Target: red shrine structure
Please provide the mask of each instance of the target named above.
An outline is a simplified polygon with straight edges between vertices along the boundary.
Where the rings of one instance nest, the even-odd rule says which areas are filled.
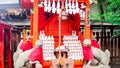
[[[0,42],[0,68],[4,68],[5,66],[9,66],[7,67],[12,68],[12,58],[11,60],[12,56],[11,48],[10,41],[12,40],[11,35],[11,30],[12,26],[8,24],[1,22],[0,23],[0,37],[1,35]]]
[[[50,37],[54,38],[54,49],[58,47],[59,46],[66,45],[73,46],[68,44],[71,42],[66,43],[66,44],[64,43],[64,39],[67,39],[68,40],[72,38],[67,38],[65,37],[72,36],[73,33],[75,33],[75,36],[79,38],[76,40],[81,42],[77,44],[83,44],[83,38],[90,39],[92,34],[92,31],[90,29],[90,21],[89,16],[90,8],[90,4],[89,0],[25,0],[21,0],[21,7],[25,9],[33,9],[33,15],[32,13],[30,17],[29,15],[30,21],[30,33],[33,37],[33,45],[35,45],[35,42],[38,38],[41,39],[43,35],[44,37],[45,35],[44,39],[46,37]],[[80,13],[77,13],[73,14],[75,10],[71,11],[73,12],[71,13],[68,12],[67,18],[66,20],[62,20],[62,9],[63,11],[62,5],[66,6],[66,1],[68,5],[68,9],[71,9],[70,4],[73,4],[73,2],[76,6],[76,2],[80,11],[81,9],[84,13],[84,33],[82,34],[83,33],[79,30],[81,22],[81,17]],[[60,13],[57,13],[57,10],[53,13],[51,8],[51,11],[45,11],[46,6],[45,5],[45,1],[47,2],[47,7],[53,7],[52,6],[53,2],[55,2],[55,7],[56,9],[58,5],[57,4],[59,1],[60,7],[59,6],[60,10],[61,8]],[[74,61],[74,68],[82,68],[83,63],[84,65],[83,59],[83,58],[76,61]],[[43,68],[49,68],[51,66],[52,62],[51,60],[47,61],[44,61],[43,66]],[[25,41],[25,37],[26,33],[24,29],[23,33],[24,31],[24,39]],[[74,51],[70,54],[74,55],[75,52]],[[42,6],[38,5],[40,4],[43,3],[43,5]],[[76,49],[77,45],[75,42],[75,47]],[[67,10],[66,7],[65,10]],[[73,38],[72,40],[74,40]],[[50,3],[50,6],[49,5]],[[74,49],[74,46],[73,47]]]

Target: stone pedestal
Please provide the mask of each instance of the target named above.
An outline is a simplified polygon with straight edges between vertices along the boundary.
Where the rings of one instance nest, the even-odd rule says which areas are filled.
[[[104,65],[94,66],[84,65],[83,68],[112,68],[110,66]]]

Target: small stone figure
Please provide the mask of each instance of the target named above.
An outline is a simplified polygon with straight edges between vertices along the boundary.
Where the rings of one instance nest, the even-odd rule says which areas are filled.
[[[33,48],[28,50],[21,53],[16,61],[15,68],[27,67],[27,65],[29,65],[35,63],[35,64],[37,63],[36,68],[37,68],[38,64],[40,67],[39,68],[42,68],[42,65],[41,65],[42,62],[41,60],[43,60],[43,58],[39,58],[39,57],[42,57],[42,55],[41,52],[38,51],[39,50],[39,47],[41,49],[42,43],[41,43],[41,40],[38,40],[36,41],[36,44],[35,44],[36,46]],[[38,52],[37,52],[33,54],[33,52],[35,52],[36,51],[36,48]],[[30,63],[26,65],[26,63]],[[25,65],[26,65],[26,66]]]
[[[98,66],[97,68],[103,66],[104,68],[111,68],[108,66],[109,65],[109,61],[110,61],[110,53],[108,49],[105,50],[105,52],[104,51],[100,49],[100,46],[97,44],[97,45],[92,45],[89,38],[89,40],[88,39],[87,40],[86,39],[84,40],[84,45],[88,46],[86,47],[87,48],[87,50],[89,50],[89,51],[85,51],[86,49],[83,48],[83,53],[84,53],[84,56],[86,55],[90,55],[91,54],[91,56],[93,56],[94,58],[92,58],[88,60],[88,63],[86,63],[83,68],[92,68],[92,66]],[[84,57],[86,61],[87,60],[86,57]],[[87,56],[87,57],[90,57],[90,56]],[[89,49],[87,47],[89,47]]]

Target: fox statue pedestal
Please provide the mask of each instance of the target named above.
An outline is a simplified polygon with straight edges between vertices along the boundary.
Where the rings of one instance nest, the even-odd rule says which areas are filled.
[[[83,68],[111,68],[111,67],[106,65],[102,65],[94,66],[84,65]]]

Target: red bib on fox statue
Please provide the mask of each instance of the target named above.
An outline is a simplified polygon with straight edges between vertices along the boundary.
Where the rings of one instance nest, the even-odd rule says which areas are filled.
[[[95,40],[91,40],[91,46],[95,47],[100,49],[101,48],[97,41]]]
[[[24,42],[21,46],[20,49],[24,51],[28,50],[32,48],[32,43],[29,41]]]
[[[36,47],[30,54],[28,58],[30,61],[34,62],[35,61],[39,61],[41,65],[43,62],[43,52],[42,48],[40,48]]]
[[[42,42],[39,40],[37,40],[35,45],[36,45],[32,52],[29,54],[28,59],[33,62],[35,61],[39,61],[40,64],[44,63],[43,62],[43,55]]]
[[[26,51],[32,48],[32,44],[31,41],[32,37],[31,36],[27,36],[27,39],[20,47],[21,50]]]
[[[83,43],[84,43],[83,50],[84,59],[90,61],[88,60],[93,60],[94,59],[93,54],[91,48],[91,40],[89,39],[85,39]]]
[[[93,60],[94,59],[93,54],[91,48],[91,46],[87,46],[89,47],[83,47],[83,51],[84,59],[87,60]]]
[[[85,61],[86,60],[93,60],[94,59],[91,46],[95,47],[96,48],[100,49],[100,46],[96,40],[85,39],[84,41],[83,52]]]

